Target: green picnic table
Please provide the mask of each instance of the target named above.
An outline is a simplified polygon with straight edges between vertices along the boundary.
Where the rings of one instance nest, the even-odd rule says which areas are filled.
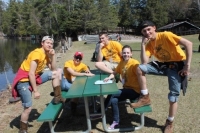
[[[74,98],[83,97],[84,99],[87,124],[88,129],[84,132],[90,133],[92,129],[91,124],[89,109],[88,101],[88,97],[95,96],[100,96],[101,111],[103,127],[106,132],[119,132],[132,131],[141,129],[144,125],[144,113],[146,112],[150,112],[152,111],[150,106],[145,106],[141,108],[134,109],[135,112],[140,114],[141,118],[141,122],[140,126],[136,127],[131,127],[115,129],[108,129],[106,123],[106,118],[104,104],[104,95],[114,94],[118,93],[118,88],[116,83],[115,82],[107,84],[95,84],[95,81],[104,79],[109,75],[99,73],[92,77],[85,77],[87,76],[80,77],[76,77],[76,78],[68,92],[62,92],[62,96],[65,98]],[[49,122],[51,133],[54,133],[54,127],[52,123],[52,121],[54,121],[58,115],[62,107],[62,104],[59,104],[55,105],[51,103],[50,103],[40,116],[37,121],[44,122]]]

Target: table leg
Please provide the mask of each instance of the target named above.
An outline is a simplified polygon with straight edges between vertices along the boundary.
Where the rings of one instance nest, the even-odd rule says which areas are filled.
[[[105,109],[104,104],[104,100],[103,95],[100,95],[100,99],[101,109],[102,119],[103,129],[107,132],[122,132],[131,131],[135,131],[135,127],[134,126],[132,127],[123,128],[113,129],[108,129],[106,123]]]
[[[88,102],[88,98],[86,97],[84,97],[85,109],[87,122],[88,129],[89,130],[85,131],[89,133],[91,130],[91,122],[89,114],[89,109]]]

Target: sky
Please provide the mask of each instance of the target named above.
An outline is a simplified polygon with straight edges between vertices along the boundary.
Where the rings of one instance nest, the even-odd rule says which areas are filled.
[[[11,0],[0,0],[6,3],[7,3]],[[23,0],[19,0],[21,1]]]
[[[8,0],[2,0],[3,2],[8,3],[10,1]]]

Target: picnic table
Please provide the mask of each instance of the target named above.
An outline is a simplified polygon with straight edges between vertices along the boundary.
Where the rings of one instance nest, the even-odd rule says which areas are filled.
[[[88,97],[95,96],[100,96],[100,102],[103,110],[102,113],[102,117],[103,123],[104,121],[106,125],[105,111],[104,108],[104,100],[103,95],[113,94],[118,92],[118,88],[115,82],[113,83],[101,85],[97,85],[93,83],[95,83],[95,81],[105,79],[103,78],[107,77],[107,74],[101,74],[99,73],[92,77],[76,77],[76,79],[73,83],[71,87],[64,97],[69,98],[83,97],[84,98],[85,108],[87,122],[88,130],[85,132],[90,132],[92,128],[91,127],[91,123],[89,109],[88,101]],[[80,87],[81,86],[83,87]]]
[[[135,112],[141,114],[141,125],[137,127],[132,126],[132,127],[121,128],[115,129],[108,129],[107,127],[105,111],[104,102],[104,95],[114,94],[118,93],[118,88],[116,83],[115,82],[107,84],[95,84],[95,81],[104,79],[109,75],[107,74],[98,73],[94,75],[96,76],[90,77],[77,77],[75,81],[73,83],[71,87],[64,97],[68,98],[83,97],[84,99],[86,116],[87,122],[87,126],[88,128],[86,132],[90,132],[92,128],[91,125],[91,121],[90,117],[88,101],[88,97],[95,96],[100,96],[101,112],[102,117],[103,129],[107,132],[113,132],[128,131],[132,131],[141,129],[144,125],[144,112],[151,112],[151,107],[149,106],[144,106],[140,108],[134,109]]]
[[[62,97],[67,98],[76,98],[81,97],[79,98],[84,98],[86,116],[87,124],[87,129],[86,133],[90,133],[92,129],[90,115],[88,101],[88,97],[100,96],[101,111],[103,128],[106,132],[121,132],[132,131],[141,129],[144,125],[144,113],[146,112],[150,112],[152,111],[150,106],[142,106],[144,107],[134,109],[135,113],[140,113],[141,119],[141,125],[137,127],[132,126],[132,127],[121,128],[115,129],[108,129],[107,127],[105,111],[104,102],[104,95],[115,94],[118,92],[118,88],[116,83],[115,82],[107,84],[95,84],[95,81],[104,79],[109,75],[100,73],[96,73],[95,76],[91,77],[82,76],[80,77],[76,77],[76,78],[68,92],[62,92]],[[49,122],[51,133],[54,133],[54,127],[52,123],[52,121],[54,121],[58,115],[62,107],[62,104],[59,104],[55,105],[51,103],[50,103],[40,116],[37,121],[44,122]]]

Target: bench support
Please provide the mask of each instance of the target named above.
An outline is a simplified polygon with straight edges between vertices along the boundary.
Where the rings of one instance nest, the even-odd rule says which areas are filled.
[[[147,106],[143,106],[138,108],[133,109],[135,113],[140,114],[140,125],[138,126],[127,127],[123,128],[113,129],[108,129],[106,124],[103,124],[104,130],[107,132],[127,132],[139,130],[143,128],[144,126],[145,121],[144,114],[145,113],[152,112],[152,109],[150,105],[145,105]],[[105,116],[105,112],[103,112],[104,108],[103,100],[101,97],[101,108],[103,109],[102,112],[102,117],[103,115],[102,120],[102,124],[104,120],[105,121],[106,121]]]
[[[49,125],[51,133],[56,133],[54,131],[54,127],[52,121],[47,122],[49,123]]]
[[[144,119],[144,113],[140,113],[140,125],[136,127],[135,126],[135,130],[138,130],[144,127],[145,120]]]

